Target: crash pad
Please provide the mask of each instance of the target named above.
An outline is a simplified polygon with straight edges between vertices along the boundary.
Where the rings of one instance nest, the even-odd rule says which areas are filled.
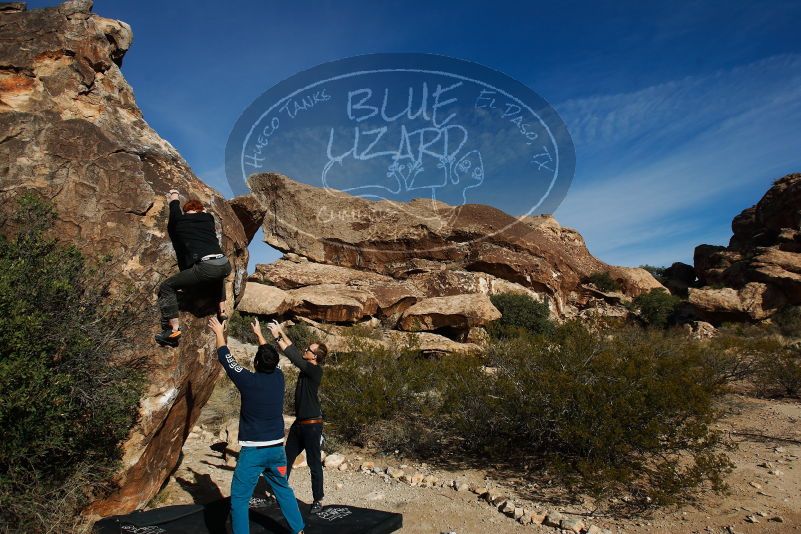
[[[226,534],[231,532],[229,518],[230,504],[227,498],[203,505],[178,505],[106,518],[96,523],[94,528],[95,534]],[[326,504],[318,515],[309,515],[310,505],[298,501],[306,526],[304,531],[308,534],[384,534],[398,531],[403,526],[401,514],[346,505]],[[255,497],[251,501],[250,512],[251,534],[283,534],[290,532],[277,504],[272,501]]]

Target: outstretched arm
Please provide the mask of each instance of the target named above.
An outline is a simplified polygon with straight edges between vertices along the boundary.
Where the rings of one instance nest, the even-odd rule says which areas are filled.
[[[240,390],[243,384],[253,373],[239,365],[235,358],[231,354],[226,344],[224,336],[224,325],[215,317],[211,317],[208,322],[208,326],[215,333],[218,359],[229,377]]]
[[[167,195],[169,202],[169,210],[168,228],[172,228],[182,214],[180,206],[179,197],[179,192],[175,189],[171,189]]]
[[[259,322],[258,318],[254,318],[254,320],[251,324],[252,331],[253,331],[257,338],[258,344],[259,346],[267,343],[262,333],[261,326]]]
[[[314,365],[304,359],[302,354],[298,348],[293,344],[292,340],[288,337],[280,324],[276,321],[272,321],[268,326],[272,335],[281,349],[289,360],[302,371],[309,372]]]

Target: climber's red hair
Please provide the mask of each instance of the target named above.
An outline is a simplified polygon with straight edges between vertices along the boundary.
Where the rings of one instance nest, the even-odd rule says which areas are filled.
[[[195,199],[191,199],[184,203],[183,208],[184,214],[188,211],[195,211],[199,212],[204,210],[204,206],[199,200]]]

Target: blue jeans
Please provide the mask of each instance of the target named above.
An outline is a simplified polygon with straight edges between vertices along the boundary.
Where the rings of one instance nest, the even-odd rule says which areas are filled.
[[[249,517],[249,503],[260,474],[263,473],[293,534],[303,530],[304,524],[294,493],[287,480],[287,462],[284,449],[281,445],[270,447],[241,447],[231,486],[231,505],[232,527],[234,534],[249,534],[250,530]]]

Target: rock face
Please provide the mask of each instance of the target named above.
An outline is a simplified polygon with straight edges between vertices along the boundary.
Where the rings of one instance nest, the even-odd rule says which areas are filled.
[[[752,320],[763,319],[770,316],[784,304],[801,305],[801,174],[796,173],[785,176],[776,181],[758,203],[737,215],[732,222],[733,235],[728,246],[699,245],[694,252],[694,268],[701,286],[711,286],[690,291],[691,300],[702,315],[710,318],[743,315]],[[734,295],[730,292],[723,296],[721,287],[734,289]]]
[[[152,338],[158,327],[155,289],[166,276],[177,271],[176,257],[166,231],[167,210],[165,193],[172,187],[202,201],[217,218],[222,245],[235,268],[227,283],[229,309],[242,291],[247,260],[247,238],[236,215],[221,196],[198,180],[176,150],[147,125],[119,68],[133,37],[128,24],[91,14],[91,0],[73,0],[54,8],[29,11],[0,9],[0,161],[3,171],[0,186],[0,214],[4,219],[17,196],[31,190],[53,201],[60,216],[55,229],[64,242],[74,243],[89,257],[110,256],[109,270],[119,273],[119,284],[133,286],[134,296],[150,302],[150,313],[144,318],[140,341],[131,347],[131,354],[146,355],[152,366],[149,383],[140,404],[139,420],[123,444],[122,466],[116,478],[117,489],[108,497],[92,504],[87,512],[105,515],[128,512],[148,502],[177,463],[182,445],[221,372],[202,316],[209,312],[211,303],[193,299],[183,303],[182,321],[187,328],[179,350],[157,347]],[[3,223],[4,234],[15,230]]]
[[[243,312],[256,315],[281,315],[291,309],[293,309],[300,303],[287,292],[277,287],[250,281],[246,286],[244,293],[236,308]]]
[[[249,244],[261,225],[267,210],[258,204],[252,196],[245,195],[233,198],[228,202],[231,207],[241,222]]]
[[[726,320],[761,320],[770,316],[786,302],[784,295],[774,287],[757,282],[750,282],[738,290],[733,288],[721,288],[689,289],[689,302],[706,316],[718,322]]]
[[[404,311],[399,322],[400,329],[408,331],[433,331],[445,329],[451,329],[459,331],[468,331],[471,327],[481,326],[500,318],[501,314],[486,295],[479,293],[427,298],[420,301]]]
[[[248,182],[259,205],[269,208],[263,226],[266,243],[286,253],[305,258],[293,267],[260,266],[257,275],[284,289],[332,282],[361,287],[375,295],[379,287],[392,288],[380,308],[388,315],[387,303],[397,312],[423,297],[438,297],[471,293],[491,294],[507,290],[530,293],[538,299],[547,299],[555,317],[575,316],[589,301],[582,284],[591,273],[606,271],[619,282],[625,294],[630,297],[661,286],[646,270],[610,266],[592,257],[578,232],[561,227],[552,217],[525,217],[518,219],[489,206],[477,205],[452,206],[419,198],[403,204],[358,198],[342,192],[305,185],[278,174],[268,173],[251,176]]]
[[[391,329],[384,329],[376,327],[371,327],[364,322],[354,326],[363,329],[360,336],[354,336],[349,326],[322,324],[312,320],[300,317],[300,321],[310,328],[317,338],[326,344],[331,352],[350,352],[357,351],[363,348],[376,348],[394,351],[401,350],[405,347],[413,347],[422,354],[427,355],[458,354],[471,354],[478,353],[481,349],[480,345],[469,340],[462,342],[455,341],[445,336],[428,332],[407,332]]]

